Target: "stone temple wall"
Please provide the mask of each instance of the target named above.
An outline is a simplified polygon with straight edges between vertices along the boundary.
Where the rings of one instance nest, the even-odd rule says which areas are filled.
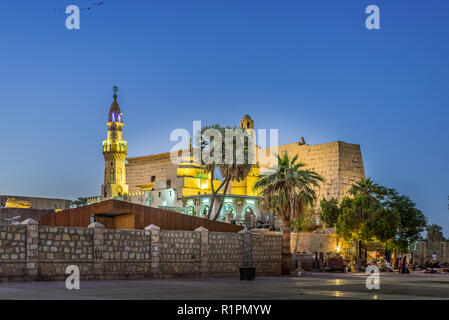
[[[354,183],[365,177],[364,167],[360,147],[361,146],[338,141],[328,143],[315,145],[300,145],[297,143],[282,145],[278,147],[278,153],[282,156],[285,152],[291,157],[297,155],[299,162],[305,163],[307,169],[311,169],[323,176],[325,180],[317,191],[317,196],[320,201],[323,197],[326,199],[336,198],[340,200]]]
[[[126,182],[129,186],[129,192],[131,193],[140,191],[140,188],[136,187],[139,185],[145,185],[151,183],[151,177],[155,175],[155,181],[166,181],[169,170],[174,166],[171,162],[170,157],[170,153],[164,153],[166,154],[153,155],[134,158],[127,158],[128,162],[126,165]]]
[[[423,241],[417,243],[415,250],[410,250],[414,255],[414,259],[417,264],[421,266],[425,266],[427,262],[428,263],[432,263],[433,261],[432,257],[433,253],[437,253],[437,258],[440,263],[449,263],[449,242],[442,241],[438,242]]]
[[[205,277],[239,276],[239,267],[255,266],[257,275],[280,275],[281,235],[261,235],[245,231],[233,233],[210,232],[202,226],[195,231],[161,230],[152,224],[143,230],[124,230],[106,229],[98,221],[85,228],[39,226],[35,220],[27,219],[20,226],[0,225],[0,281],[66,280],[66,267],[74,265],[80,269],[80,279],[121,279],[154,278]]]
[[[337,247],[338,239],[337,235],[333,233],[327,234],[300,232],[296,251],[299,253],[316,253],[314,252],[323,253],[335,252]],[[293,253],[295,248],[298,234],[293,232],[291,235],[291,252]],[[342,242],[339,246],[343,246]]]

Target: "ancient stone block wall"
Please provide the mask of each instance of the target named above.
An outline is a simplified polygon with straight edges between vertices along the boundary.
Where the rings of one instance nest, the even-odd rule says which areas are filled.
[[[76,228],[58,227],[38,226],[38,248],[37,253],[38,273],[41,279],[65,279],[67,276],[65,272],[68,265],[77,265],[80,269],[80,274],[90,279],[93,275],[93,230],[85,228]]]
[[[424,241],[417,243],[415,250],[412,250],[414,257],[415,262],[419,265],[423,266],[428,262],[432,263],[432,257],[433,253],[437,254],[438,261],[441,263],[449,263],[449,242],[441,242]]]
[[[103,245],[102,249],[103,269],[104,275],[108,278],[114,278],[122,276],[126,276],[128,278],[133,275],[142,274],[151,274],[151,258],[150,254],[151,240],[151,233],[141,230],[121,230],[105,229],[103,233]]]
[[[239,275],[239,268],[242,267],[244,242],[242,234],[214,232],[210,232],[208,240],[208,252],[209,272],[215,275]]]
[[[280,275],[281,236],[277,234],[255,234],[248,231],[237,233],[210,232],[202,227],[192,231],[181,231],[159,230],[158,226],[150,225],[144,230],[124,230],[106,229],[98,221],[84,228],[39,226],[37,222],[28,218],[19,226],[0,225],[0,281],[21,280],[65,280],[67,267],[73,265],[79,268],[81,280],[90,279],[168,278],[187,277],[238,276],[240,267],[256,267],[256,275]]]
[[[278,146],[278,153],[281,155],[286,152],[291,157],[298,155],[298,161],[305,163],[307,169],[313,169],[325,178],[324,182],[320,183],[320,187],[317,191],[318,199],[324,198],[328,200],[331,198],[341,199],[345,194],[354,182],[365,176],[363,162],[359,145],[346,143],[339,141],[315,145],[300,145],[296,143]]]
[[[252,248],[251,253],[251,258],[253,265],[256,269],[257,275],[279,275],[281,271],[281,265],[277,262],[281,260],[282,239],[282,235],[256,234],[252,234],[251,244]]]
[[[308,233],[299,233],[299,240],[298,245],[296,251],[298,253],[316,253],[314,252],[323,253],[336,252],[338,238],[336,234],[330,234]],[[293,253],[296,245],[297,233],[291,233],[291,252]]]
[[[161,273],[168,277],[173,276],[200,276],[200,250],[201,242],[200,233],[193,231],[168,231],[164,230],[160,232],[160,267]]]
[[[143,185],[152,183],[150,177],[155,176],[156,181],[165,181],[167,178],[167,172],[173,165],[171,162],[169,153],[158,155],[153,155],[145,157],[131,158],[128,159],[128,163],[126,165],[126,181],[129,186],[129,193],[140,191],[140,188],[136,187],[138,185]]]
[[[26,227],[22,226],[0,225],[0,281],[14,280],[15,278],[19,278],[26,276]]]

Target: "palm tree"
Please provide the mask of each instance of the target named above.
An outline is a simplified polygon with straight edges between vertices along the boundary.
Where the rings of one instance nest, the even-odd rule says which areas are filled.
[[[353,184],[351,188],[348,191],[349,194],[353,196],[362,195],[366,197],[371,205],[379,203],[379,200],[383,199],[387,195],[388,191],[385,187],[381,186],[376,183],[370,178],[364,179],[366,178],[361,178],[357,183]]]
[[[88,205],[88,198],[86,197],[79,197],[76,199],[71,201],[70,203],[70,207],[72,208],[81,206]]]
[[[275,213],[282,220],[282,257],[281,264],[282,274],[290,274],[290,260],[291,254],[290,241],[292,222],[299,217],[305,214],[306,208],[314,203],[317,197],[315,189],[319,188],[318,182],[325,181],[319,174],[312,170],[304,169],[305,164],[297,161],[297,155],[290,159],[287,153],[282,156],[277,155],[278,165],[273,170],[271,174],[260,176],[253,189],[261,194],[261,203],[262,207]]]
[[[219,191],[222,190],[222,198],[219,204],[213,219],[214,220],[218,219],[221,210],[223,206],[225,197],[227,193],[229,185],[232,181],[237,181],[239,182],[245,179],[253,166],[250,162],[249,151],[252,146],[249,139],[245,141],[243,147],[244,163],[241,164],[237,163],[237,143],[234,137],[232,154],[233,156],[232,163],[226,163],[225,158],[226,143],[225,138],[227,128],[228,129],[236,130],[241,128],[222,127],[218,125],[206,126],[200,131],[203,133],[209,129],[214,129],[218,131],[220,135],[221,142],[222,156],[219,163],[212,162],[207,164],[202,161],[202,164],[205,172],[210,174],[211,197],[211,201],[208,214],[210,218],[213,211],[213,207]],[[214,188],[213,181],[214,181],[217,168],[223,180],[217,189]],[[201,140],[201,149],[204,150],[211,147],[213,141]],[[212,148],[212,154],[216,151]],[[244,131],[247,129],[241,129]]]

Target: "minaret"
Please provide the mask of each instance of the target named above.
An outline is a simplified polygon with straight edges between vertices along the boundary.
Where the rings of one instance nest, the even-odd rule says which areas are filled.
[[[103,153],[105,161],[104,182],[101,188],[102,201],[116,197],[120,197],[128,194],[128,186],[126,183],[125,164],[125,160],[127,153],[127,142],[123,138],[123,133],[122,129],[124,124],[121,110],[119,105],[117,102],[117,96],[118,86],[113,86],[114,96],[114,101],[111,105],[109,112],[107,125],[108,131],[107,140],[103,141]]]

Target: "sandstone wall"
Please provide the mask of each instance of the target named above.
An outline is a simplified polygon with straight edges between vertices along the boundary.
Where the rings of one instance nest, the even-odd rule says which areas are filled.
[[[0,207],[4,207],[6,203],[9,198],[14,198],[18,200],[24,200],[30,202],[33,209],[46,210],[51,210],[60,209],[65,210],[70,208],[70,200],[62,199],[45,198],[33,197],[22,196],[6,195],[0,195]]]
[[[299,239],[298,246],[296,252],[299,253],[316,253],[314,252],[323,253],[336,252],[338,238],[336,234],[330,234],[308,233],[299,233]],[[291,252],[293,253],[296,245],[297,233],[291,233]]]
[[[144,230],[124,230],[106,229],[98,222],[92,224],[87,228],[57,227],[41,226],[35,221],[28,219],[18,226],[0,225],[0,281],[53,280],[63,280],[67,279],[66,268],[71,265],[79,267],[81,279],[111,279],[191,277],[238,276],[240,267],[255,266],[257,275],[280,275],[281,236],[276,234],[255,234],[248,231],[239,233],[231,233],[211,232],[201,227],[194,231],[162,230],[152,224]]]
[[[305,163],[307,169],[312,169],[324,177],[325,181],[320,184],[320,189],[316,191],[320,201],[323,197],[326,199],[334,198],[341,199],[355,181],[356,183],[360,178],[365,177],[364,169],[360,146],[339,141],[334,142],[316,145],[300,145],[296,143],[278,146],[278,151],[281,156],[286,152],[291,157],[298,155],[298,161]]]
[[[432,255],[435,252],[437,255],[439,263],[449,263],[449,242],[440,242],[422,241],[417,244],[415,250],[411,251],[414,255],[414,261],[420,265],[424,266],[428,262],[433,262]]]
[[[170,168],[174,166],[171,162],[169,153],[165,153],[167,154],[154,155],[135,158],[129,158],[126,167],[126,182],[129,186],[129,193],[140,191],[140,188],[136,187],[138,185],[143,185],[152,183],[151,181],[151,177],[154,176],[156,181],[163,181],[167,180],[167,174]]]

